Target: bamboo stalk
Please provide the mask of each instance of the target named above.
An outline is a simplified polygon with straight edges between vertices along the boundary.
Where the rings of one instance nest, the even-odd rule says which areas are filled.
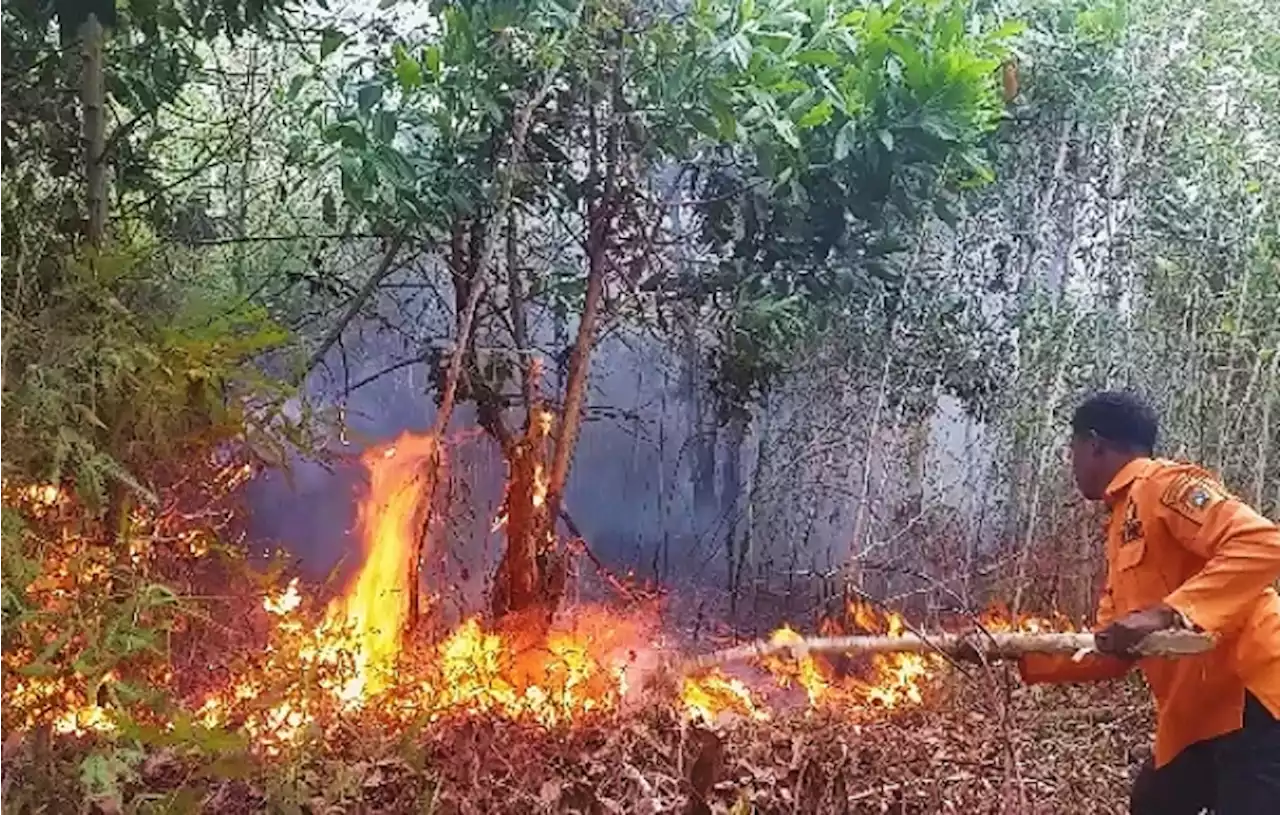
[[[83,110],[83,140],[86,175],[88,222],[87,238],[92,246],[100,247],[104,236],[107,210],[105,167],[104,163],[105,135],[104,28],[96,15],[92,12],[87,15],[78,32],[81,44],[81,102]]]
[[[766,657],[798,657],[810,654],[867,654],[939,652],[953,657],[974,648],[988,659],[1004,659],[1034,653],[1075,655],[1095,651],[1094,635],[1090,633],[1024,633],[960,634],[947,633],[929,636],[915,634],[826,637],[807,638],[798,643],[775,643],[762,640],[691,658],[680,664],[685,672]],[[1189,656],[1212,650],[1216,643],[1211,636],[1186,630],[1169,630],[1152,633],[1139,644],[1137,651],[1140,656],[1175,657]]]

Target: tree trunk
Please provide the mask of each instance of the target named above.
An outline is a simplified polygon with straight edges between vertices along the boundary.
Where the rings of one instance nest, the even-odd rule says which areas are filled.
[[[79,34],[82,54],[81,83],[81,102],[83,110],[83,148],[86,173],[87,237],[91,247],[100,248],[104,236],[107,211],[107,199],[105,165],[103,160],[105,148],[104,29],[96,15],[91,12],[80,26]]]
[[[716,454],[716,430],[714,422],[708,415],[707,401],[699,390],[703,377],[701,350],[697,336],[697,316],[695,311],[691,314],[682,314],[679,318],[683,334],[682,351],[681,389],[689,405],[689,430],[692,453],[692,488],[695,517],[701,526],[714,518],[716,507],[715,476]]]
[[[546,467],[551,415],[537,405],[529,413],[524,435],[508,450],[509,477],[504,505],[506,516],[506,547],[496,575],[491,600],[491,611],[496,620],[512,614],[529,615],[538,618],[533,627],[542,628],[549,623],[563,593],[566,563],[555,550],[554,519],[548,512]]]
[[[739,597],[738,577],[740,572],[738,546],[738,533],[741,525],[739,519],[739,502],[742,490],[742,449],[747,431],[748,419],[745,415],[735,415],[728,424],[725,456],[721,462],[721,488],[720,513],[721,521],[725,526],[725,547],[728,575],[726,588],[729,593],[731,617],[736,611]]]
[[[562,593],[567,565],[560,553],[554,550],[555,520],[559,516],[571,463],[580,429],[585,402],[591,354],[594,348],[603,295],[607,253],[611,239],[618,168],[620,102],[619,86],[623,66],[619,63],[613,77],[613,96],[604,107],[610,112],[612,121],[603,134],[605,143],[602,176],[599,145],[598,104],[592,95],[587,100],[588,136],[590,142],[591,186],[601,190],[588,206],[587,275],[585,298],[575,342],[569,357],[562,411],[546,486],[545,510],[538,519],[538,528],[533,532],[535,540],[546,542],[536,577],[540,595],[522,604],[514,593],[508,602],[507,613],[519,613],[535,607],[553,615]],[[513,573],[509,580],[514,584],[530,577]]]
[[[517,167],[523,161],[526,141],[533,116],[551,91],[559,69],[557,65],[544,77],[541,89],[515,114],[510,147],[506,162],[494,172],[498,183],[498,192],[490,227],[486,230],[468,287],[465,306],[457,316],[457,333],[446,371],[440,403],[431,432],[435,439],[442,441],[452,417],[464,361],[472,346],[474,324],[485,277],[497,251],[499,230],[495,225],[504,223],[512,202]],[[433,511],[434,500],[440,479],[441,445],[437,444],[428,463],[427,508],[419,537],[415,542],[408,565],[411,597],[416,598],[420,590],[421,564]],[[417,626],[419,609],[416,603],[411,606],[408,625],[411,629]]]

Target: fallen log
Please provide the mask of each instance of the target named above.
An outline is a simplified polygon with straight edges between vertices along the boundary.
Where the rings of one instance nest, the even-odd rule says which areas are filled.
[[[971,632],[962,634],[948,633],[925,635],[920,634],[818,637],[791,642],[758,641],[686,659],[680,666],[685,673],[736,662],[769,657],[799,657],[809,654],[839,655],[880,654],[900,652],[939,653],[952,657],[973,649],[989,660],[1015,658],[1029,653],[1070,654],[1078,658],[1096,650],[1093,633],[1028,633],[1016,632],[982,633]],[[1137,651],[1140,656],[1179,657],[1203,653],[1213,649],[1215,641],[1211,636],[1187,630],[1167,630],[1152,633],[1138,644]]]

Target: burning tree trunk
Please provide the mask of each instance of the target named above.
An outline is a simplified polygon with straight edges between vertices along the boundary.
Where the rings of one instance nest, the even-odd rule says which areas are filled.
[[[585,298],[575,341],[569,357],[561,417],[549,468],[543,481],[546,441],[551,429],[551,416],[543,408],[530,406],[524,440],[514,445],[508,459],[512,469],[507,493],[508,545],[497,574],[491,607],[496,618],[513,615],[538,619],[537,627],[545,628],[558,606],[564,590],[568,565],[563,553],[556,548],[555,529],[582,420],[591,354],[594,348],[603,296],[607,254],[612,238],[619,154],[622,64],[614,72],[612,98],[604,104],[589,92],[586,105],[589,164],[588,187],[599,191],[588,204],[587,273]],[[602,110],[612,116],[612,123],[602,128],[598,120]],[[528,518],[517,518],[528,507]]]
[[[507,545],[495,579],[490,608],[497,619],[514,613],[538,618],[533,627],[540,629],[550,622],[564,591],[567,563],[555,547],[554,521],[548,505],[546,463],[552,416],[545,408],[537,404],[529,413],[524,435],[509,446],[506,452],[510,470],[504,509]],[[537,376],[534,370],[528,375],[531,381]]]
[[[497,171],[499,191],[490,226],[484,233],[479,252],[472,253],[471,275],[468,281],[465,301],[457,316],[457,336],[444,375],[440,403],[432,429],[432,435],[437,441],[442,440],[451,420],[457,397],[464,361],[473,348],[473,331],[481,294],[485,287],[485,277],[498,247],[499,225],[503,223],[511,207],[516,173],[524,158],[526,142],[534,114],[552,90],[559,68],[553,68],[545,77],[539,90],[516,112],[507,160]],[[416,626],[419,611],[420,569],[439,477],[441,444],[436,444],[434,452],[425,466],[429,469],[426,501],[427,513],[407,565],[409,572],[410,609],[409,628]],[[484,229],[478,223],[472,229]]]

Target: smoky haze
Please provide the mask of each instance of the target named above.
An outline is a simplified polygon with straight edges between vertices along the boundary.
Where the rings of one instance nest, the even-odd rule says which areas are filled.
[[[592,358],[587,414],[567,485],[565,505],[591,549],[611,569],[668,584],[693,584],[705,590],[725,588],[736,571],[739,589],[776,593],[799,577],[811,580],[902,535],[901,527],[884,511],[905,488],[890,455],[900,442],[892,433],[870,433],[854,418],[872,415],[868,395],[832,382],[803,382],[782,390],[755,416],[734,457],[722,428],[712,445],[715,506],[707,506],[708,489],[695,490],[694,442],[708,431],[699,429],[678,343],[616,328],[601,340]],[[306,396],[315,406],[344,412],[347,443],[331,442],[332,461],[322,464],[296,456],[288,470],[264,472],[247,487],[251,538],[290,550],[308,577],[319,579],[336,569],[343,578],[363,559],[353,527],[365,480],[358,453],[367,446],[389,442],[405,431],[426,432],[434,420],[435,406],[426,363],[408,364],[362,384],[368,378],[450,341],[453,312],[419,290],[393,287],[374,316],[350,327],[306,385]],[[502,497],[504,466],[498,447],[477,428],[470,405],[462,404],[455,413],[447,450],[450,477],[445,524],[434,536],[427,579],[460,613],[479,604],[503,546],[502,533],[490,530]],[[926,488],[929,500],[947,503],[969,517],[982,513],[982,484],[990,475],[982,430],[965,419],[958,405],[946,401],[930,423]],[[546,316],[530,321],[546,364],[543,393],[553,397],[561,391],[555,349],[577,326],[555,326]],[[732,535],[739,565],[731,571],[726,547]],[[737,481],[737,501],[723,501],[729,479]],[[831,447],[818,458],[789,452]],[[854,528],[865,530],[865,539],[855,542]],[[507,421],[521,422],[513,410]]]

